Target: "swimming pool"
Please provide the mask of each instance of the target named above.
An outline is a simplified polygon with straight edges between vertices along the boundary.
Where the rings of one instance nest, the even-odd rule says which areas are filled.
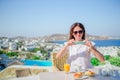
[[[52,66],[52,62],[51,61],[39,60],[21,60],[24,64],[25,65],[35,66],[33,65],[41,66]]]

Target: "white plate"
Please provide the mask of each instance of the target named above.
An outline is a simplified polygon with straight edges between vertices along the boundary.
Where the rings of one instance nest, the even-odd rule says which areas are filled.
[[[76,80],[80,80],[88,78],[88,76],[83,76],[79,78],[74,79]]]

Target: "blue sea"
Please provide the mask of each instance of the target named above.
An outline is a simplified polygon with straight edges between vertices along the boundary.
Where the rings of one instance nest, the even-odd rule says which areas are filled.
[[[95,46],[101,47],[114,46],[120,46],[120,39],[116,39],[118,40],[92,40],[95,44]],[[65,41],[55,41],[52,43],[64,44]]]

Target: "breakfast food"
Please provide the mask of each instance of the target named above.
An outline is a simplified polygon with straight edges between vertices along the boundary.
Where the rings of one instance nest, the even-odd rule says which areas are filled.
[[[78,78],[82,77],[84,73],[82,72],[76,72],[75,74],[74,72],[74,77],[75,79]]]
[[[94,76],[95,74],[96,73],[90,70],[89,70],[85,72],[85,75],[90,76]]]

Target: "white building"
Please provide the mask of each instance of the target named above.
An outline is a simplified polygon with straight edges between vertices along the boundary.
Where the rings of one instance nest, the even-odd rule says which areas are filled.
[[[9,42],[9,48],[8,46],[9,50],[17,50],[17,47],[16,43],[12,42]]]

